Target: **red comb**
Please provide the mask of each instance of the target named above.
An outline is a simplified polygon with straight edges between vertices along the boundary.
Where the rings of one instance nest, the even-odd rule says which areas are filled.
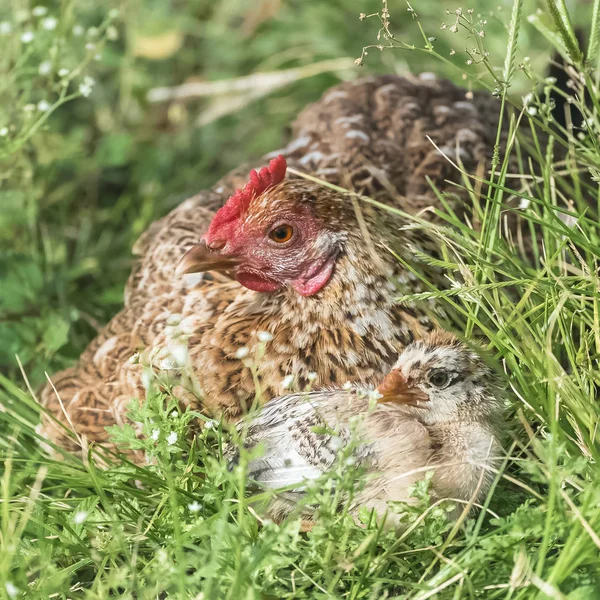
[[[259,172],[252,170],[249,176],[249,180],[243,188],[237,190],[228,200],[223,207],[219,209],[213,218],[205,237],[208,244],[218,231],[223,229],[226,225],[238,219],[247,208],[252,199],[281,182],[285,176],[287,165],[285,157],[280,154],[276,158],[272,159],[267,167],[262,168]]]

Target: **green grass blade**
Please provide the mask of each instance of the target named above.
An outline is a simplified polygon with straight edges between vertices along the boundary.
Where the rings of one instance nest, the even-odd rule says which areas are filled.
[[[564,0],[547,0],[547,5],[555,26],[561,37],[570,55],[571,59],[575,64],[579,65],[582,60],[582,55],[576,35]]]
[[[588,66],[592,67],[596,64],[598,57],[598,50],[600,46],[600,0],[594,0],[594,4],[591,25],[590,29],[589,40],[586,59]]]
[[[503,71],[503,80],[506,87],[509,88],[515,71],[515,58],[517,50],[520,29],[522,17],[523,0],[514,0],[511,13],[508,42]]]

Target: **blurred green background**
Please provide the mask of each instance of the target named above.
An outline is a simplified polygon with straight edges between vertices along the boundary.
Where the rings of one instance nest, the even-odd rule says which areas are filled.
[[[381,0],[134,0],[122,2],[62,1],[37,5],[15,0],[0,6],[0,371],[16,376],[18,354],[33,384],[43,381],[43,370],[53,371],[70,363],[122,303],[123,286],[132,264],[131,245],[148,224],[197,191],[211,185],[231,168],[281,146],[297,113],[336,82],[372,73],[403,73],[430,70],[455,80],[475,85],[486,70],[477,65],[467,65],[465,32],[451,32],[456,3],[428,0],[415,3],[412,13],[404,1],[389,3],[393,32],[403,43],[425,46],[418,24],[447,63],[419,51],[371,49],[362,68],[353,65],[363,46],[377,43],[378,19],[359,20],[359,14],[381,11]],[[503,65],[510,2],[473,2],[474,18],[487,21],[483,40],[493,65]],[[222,92],[178,101],[150,102],[147,95],[155,88],[224,81]],[[518,62],[529,56],[535,70],[543,74],[549,55],[544,38],[530,25],[520,35]],[[271,73],[273,79],[259,78],[257,84],[236,93],[237,78],[257,73]],[[532,86],[521,72],[511,92],[518,98]],[[588,6],[581,1],[575,17],[585,22]],[[527,14],[535,14],[536,2],[526,2]],[[307,77],[306,67],[323,72]]]

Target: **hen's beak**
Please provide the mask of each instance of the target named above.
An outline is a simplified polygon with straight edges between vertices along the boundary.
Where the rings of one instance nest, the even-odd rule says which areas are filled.
[[[190,248],[182,257],[176,269],[176,275],[180,276],[185,274],[212,271],[225,271],[233,269],[240,261],[232,255],[224,254],[218,250],[212,249],[203,241],[198,244]]]
[[[428,395],[415,386],[410,386],[402,373],[398,370],[392,370],[385,378],[377,390],[382,395],[377,402],[384,403],[390,403],[406,405],[417,406],[419,402],[424,402],[429,401]]]

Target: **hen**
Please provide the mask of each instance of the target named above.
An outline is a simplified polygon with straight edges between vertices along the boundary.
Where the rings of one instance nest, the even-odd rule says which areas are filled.
[[[260,457],[249,459],[248,478],[263,488],[281,490],[266,509],[270,517],[279,522],[296,508],[310,523],[316,508],[305,503],[306,487],[320,480],[336,465],[339,458],[348,459],[364,469],[367,476],[363,489],[357,489],[350,509],[355,515],[360,507],[374,509],[383,517],[389,501],[411,502],[410,488],[432,470],[432,492],[438,498],[452,498],[466,502],[479,500],[485,496],[493,479],[493,464],[499,455],[502,407],[501,389],[493,372],[478,355],[447,333],[435,332],[425,340],[413,343],[402,352],[393,368],[376,390],[340,389],[289,395],[273,400],[258,415],[245,418],[238,426],[239,434],[245,435],[244,446],[249,452],[261,446],[263,451]],[[232,466],[240,461],[239,449],[232,445],[224,451]]]
[[[401,347],[430,328],[421,314],[394,301],[398,295],[414,289],[408,274],[389,253],[389,247],[404,257],[413,256],[420,234],[363,202],[358,213],[352,201],[343,194],[301,178],[281,180],[284,167],[281,158],[249,184],[243,202],[241,171],[228,175],[212,189],[191,198],[149,228],[133,249],[140,257],[127,284],[124,307],[89,345],[76,365],[52,377],[56,392],[49,384],[42,390],[42,401],[51,415],[91,440],[108,442],[105,426],[123,422],[130,398],[145,398],[144,364],[166,371],[175,394],[196,406],[200,396],[207,410],[235,418],[256,399],[277,396],[289,388],[291,376],[300,389],[310,380],[315,387],[351,382],[366,383],[388,371]],[[498,117],[489,96],[482,94],[466,100],[466,91],[426,74],[417,79],[385,76],[340,85],[327,92],[321,100],[304,110],[295,124],[293,140],[281,152],[291,166],[413,213],[435,202],[426,175],[443,191],[459,175],[428,139],[428,135],[439,149],[471,171],[490,162]],[[41,426],[44,436],[74,451],[78,443],[48,417]],[[208,275],[173,277],[181,255],[204,236],[204,244],[187,256],[188,269],[213,269]],[[291,241],[284,240],[280,249],[271,235],[287,237],[280,225],[292,228]],[[219,273],[217,269],[233,269],[235,278]],[[261,355],[256,370],[251,363],[258,351]],[[226,206],[215,218],[215,212],[229,196]],[[141,350],[141,361],[130,359]]]

